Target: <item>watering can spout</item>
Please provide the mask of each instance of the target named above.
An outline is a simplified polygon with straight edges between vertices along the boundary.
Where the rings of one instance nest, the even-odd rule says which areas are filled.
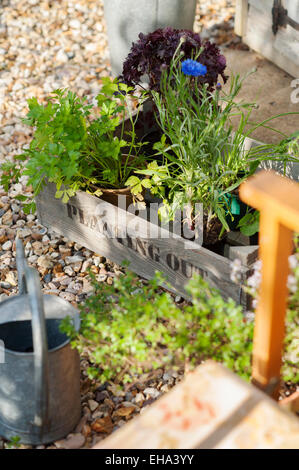
[[[25,256],[23,244],[22,242],[17,235],[16,240],[16,260],[18,277],[18,281],[19,295],[23,295],[26,291],[24,275],[25,263]]]

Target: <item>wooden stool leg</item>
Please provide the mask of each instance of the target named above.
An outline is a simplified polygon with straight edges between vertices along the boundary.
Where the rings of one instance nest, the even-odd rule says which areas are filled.
[[[253,368],[252,379],[254,384],[267,391],[275,398],[277,398],[278,387],[279,383],[282,354],[285,329],[285,316],[287,296],[288,291],[287,286],[287,277],[289,272],[288,259],[292,252],[293,242],[292,243],[293,231],[283,225],[270,213],[262,210],[260,221],[260,258],[262,262],[262,279],[261,283],[259,304],[256,313],[256,317],[253,350]]]

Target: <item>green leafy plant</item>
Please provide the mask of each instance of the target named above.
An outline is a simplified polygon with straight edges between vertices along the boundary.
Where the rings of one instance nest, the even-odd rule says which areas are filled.
[[[100,110],[98,114],[93,110],[93,106],[86,103],[86,99],[79,97],[74,93],[65,89],[61,90],[55,90],[47,100],[47,105],[39,104],[36,98],[28,99],[29,111],[24,122],[35,129],[29,149],[25,149],[23,154],[15,157],[15,162],[7,162],[2,165],[1,183],[7,191],[12,181],[17,182],[21,175],[28,175],[28,185],[32,185],[34,197],[38,194],[47,182],[54,182],[57,189],[56,196],[65,202],[80,189],[99,196],[102,194],[101,188],[123,188],[127,179],[133,171],[144,166],[144,158],[140,153],[141,143],[136,142],[135,124],[137,117],[130,110],[128,93],[132,91],[130,87],[109,78],[102,78],[103,85],[101,91],[96,98]],[[126,130],[124,123],[127,114],[131,127],[130,131]],[[34,202],[26,206],[24,211],[34,210]]]
[[[233,193],[246,178],[255,172],[260,163],[267,160],[278,161],[285,165],[290,161],[298,161],[298,156],[290,155],[288,138],[283,134],[284,140],[279,144],[260,145],[249,150],[244,150],[245,139],[251,135],[258,127],[270,127],[270,121],[282,115],[272,117],[257,124],[250,122],[251,113],[256,106],[255,103],[237,102],[237,97],[247,76],[242,78],[238,75],[232,76],[229,91],[224,93],[219,83],[214,93],[210,92],[207,85],[203,83],[200,87],[196,85],[201,77],[193,76],[191,71],[204,66],[192,60],[189,74],[184,74],[184,61],[181,66],[180,52],[178,47],[169,69],[161,74],[161,93],[151,89],[150,94],[157,108],[156,119],[163,133],[161,141],[155,144],[156,155],[161,159],[149,163],[147,169],[135,172],[150,177],[151,192],[163,199],[163,206],[160,210],[160,216],[165,219],[173,219],[176,211],[187,206],[189,223],[192,228],[194,221],[194,208],[196,203],[202,203],[207,217],[207,230],[212,225],[215,218],[219,219],[224,230],[229,230],[229,218],[233,220],[234,216],[228,195]],[[248,217],[243,221],[242,230],[248,222],[252,230],[254,228]],[[233,120],[238,117],[237,129],[233,125]],[[137,180],[132,181],[134,187],[138,187]],[[195,58],[201,54],[200,50]]]
[[[92,274],[94,292],[81,307],[81,328],[78,336],[67,318],[62,324],[62,330],[72,338],[72,345],[89,358],[90,364],[89,375],[104,380],[108,380],[118,375],[124,382],[132,380],[133,374],[170,364],[175,365],[186,363],[195,365],[206,359],[211,358],[224,364],[246,379],[250,377],[250,363],[252,343],[253,325],[245,320],[241,308],[231,300],[225,302],[217,291],[211,288],[199,275],[190,281],[188,288],[193,300],[192,304],[179,308],[168,292],[163,292],[158,288],[164,280],[159,273],[145,285],[130,271],[116,279],[113,286],[98,284]]]
[[[198,274],[190,280],[187,289],[192,299],[191,303],[180,306],[176,304],[170,294],[159,288],[165,281],[158,271],[154,278],[146,283],[131,272],[127,272],[114,280],[114,285],[99,284],[94,275],[90,273],[94,291],[80,308],[81,326],[79,333],[75,331],[71,321],[67,317],[61,324],[61,330],[71,337],[71,344],[90,360],[89,376],[103,381],[117,378],[124,383],[132,380],[134,376],[163,366],[182,367],[187,363],[189,368],[195,366],[208,359],[213,359],[225,365],[244,379],[249,380],[251,373],[251,363],[254,316],[250,311],[245,316],[241,308],[231,299],[225,301],[217,290],[209,286]],[[290,380],[294,383],[299,383],[299,322],[298,318],[299,300],[299,247],[292,259],[292,285],[286,321],[285,347],[282,372],[284,380]],[[246,289],[256,296],[256,281]]]
[[[6,448],[9,449],[15,449],[19,448],[21,444],[20,443],[21,438],[18,436],[13,436],[5,445]]]
[[[253,210],[251,209],[246,213],[244,217],[240,220],[237,226],[243,234],[250,237],[251,236],[255,234],[259,231],[259,220],[260,216],[259,211]]]

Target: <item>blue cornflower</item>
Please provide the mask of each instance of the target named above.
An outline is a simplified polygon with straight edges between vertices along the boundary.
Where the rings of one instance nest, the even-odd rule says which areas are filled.
[[[207,72],[207,67],[199,62],[196,61],[191,59],[187,59],[182,62],[182,70],[185,75],[200,76],[205,76]]]

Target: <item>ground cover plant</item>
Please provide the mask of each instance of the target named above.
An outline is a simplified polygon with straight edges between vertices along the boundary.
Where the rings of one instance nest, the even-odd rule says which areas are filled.
[[[67,318],[62,325],[63,331],[72,337],[72,345],[89,359],[91,366],[89,370],[90,376],[104,381],[119,376],[123,382],[132,381],[135,375],[164,366],[191,368],[208,359],[213,359],[223,364],[246,380],[250,380],[253,331],[254,327],[254,312],[245,312],[231,299],[225,301],[216,289],[212,288],[198,275],[191,280],[187,288],[193,302],[179,306],[168,292],[161,292],[160,287],[163,279],[159,273],[145,285],[136,275],[129,271],[117,278],[112,286],[98,284],[91,273],[94,291],[81,308],[81,331],[76,334]],[[286,331],[282,378],[295,384],[299,382],[299,326],[298,319],[299,297],[299,246],[296,252],[290,259],[292,270],[289,280],[290,286],[289,305],[286,318]],[[247,290],[256,297],[260,275],[258,268],[248,281]],[[236,270],[231,274],[236,277]]]

